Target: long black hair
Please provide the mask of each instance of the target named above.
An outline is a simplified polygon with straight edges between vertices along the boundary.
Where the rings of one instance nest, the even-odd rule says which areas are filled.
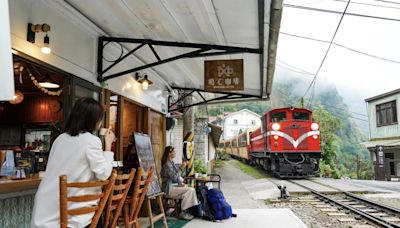
[[[64,132],[72,136],[76,136],[80,134],[80,133],[89,132],[91,133],[95,131],[98,123],[101,121],[104,115],[104,110],[101,104],[92,98],[79,98],[75,103],[65,124]]]
[[[173,146],[167,146],[164,151],[164,153],[161,160],[161,164],[163,167],[165,163],[166,164],[167,161],[170,153],[171,152],[175,149],[174,148]]]

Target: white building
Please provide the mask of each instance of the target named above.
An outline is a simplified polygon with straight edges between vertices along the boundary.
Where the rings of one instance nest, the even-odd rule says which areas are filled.
[[[257,126],[261,126],[261,116],[249,110],[245,109],[239,111],[231,113],[225,116],[219,121],[218,120],[218,125],[222,126],[223,132],[223,134],[221,138],[222,140],[229,139],[237,135],[241,129],[245,130],[243,129],[253,128]]]
[[[399,89],[366,99],[369,120],[370,136],[370,141],[363,143],[371,153],[374,163],[375,179],[382,180],[399,180],[400,174],[400,126],[399,122],[400,118],[400,109],[398,104],[400,101],[400,89]]]

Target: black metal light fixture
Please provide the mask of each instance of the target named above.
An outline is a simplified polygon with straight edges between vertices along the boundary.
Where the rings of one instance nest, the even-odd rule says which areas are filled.
[[[149,85],[151,85],[153,82],[149,80],[147,74],[145,74],[141,76],[140,76],[138,72],[137,73],[136,71],[135,78],[138,82],[142,84],[142,88],[143,90],[147,90]]]
[[[41,49],[42,53],[47,54],[51,53],[51,49],[49,46],[49,38],[48,33],[50,30],[50,26],[47,24],[38,24],[34,25],[30,23],[28,23],[27,36],[27,41],[32,42],[30,43],[35,43],[35,34],[41,32],[46,33],[45,37],[44,38],[43,46]]]

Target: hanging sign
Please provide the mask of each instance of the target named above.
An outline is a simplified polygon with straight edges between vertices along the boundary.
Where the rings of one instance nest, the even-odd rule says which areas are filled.
[[[0,67],[1,71],[0,80],[0,101],[13,100],[14,96],[14,83],[13,66],[11,50],[11,34],[10,29],[9,10],[8,1],[0,1],[0,26],[1,30],[0,37]]]
[[[212,92],[226,91],[239,90],[244,90],[243,69],[243,59],[238,59],[234,60],[206,60],[204,63],[204,90]]]

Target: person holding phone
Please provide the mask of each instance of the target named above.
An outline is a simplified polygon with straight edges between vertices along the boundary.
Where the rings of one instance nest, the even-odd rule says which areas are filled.
[[[168,145],[165,149],[162,159],[162,168],[161,172],[162,184],[162,189],[165,194],[169,197],[175,199],[181,199],[182,201],[181,207],[182,211],[180,215],[182,219],[190,220],[194,218],[186,210],[192,207],[198,205],[198,201],[194,187],[187,187],[183,185],[182,172],[188,164],[188,161],[184,161],[178,168],[173,161],[175,157],[176,153],[174,147]]]
[[[65,124],[64,133],[58,136],[52,145],[44,177],[41,181],[37,192],[35,198],[31,222],[31,228],[49,228],[60,227],[59,184],[59,175],[67,175],[68,182],[86,182],[94,180],[104,180],[108,179],[112,172],[112,163],[114,160],[114,154],[111,150],[112,143],[116,139],[114,134],[109,128],[105,133],[105,151],[103,151],[101,140],[94,133],[100,129],[102,123],[104,112],[103,106],[98,102],[91,98],[81,98],[76,101]],[[94,213],[71,217],[68,221],[68,227],[85,227],[90,224],[92,218]],[[101,191],[101,188],[93,188],[89,190],[85,189],[75,189],[69,190],[68,194],[77,195],[93,194]],[[69,209],[77,207],[91,206],[97,204],[97,200],[92,202],[78,203],[72,203],[68,205]]]

